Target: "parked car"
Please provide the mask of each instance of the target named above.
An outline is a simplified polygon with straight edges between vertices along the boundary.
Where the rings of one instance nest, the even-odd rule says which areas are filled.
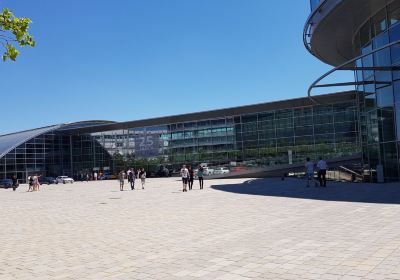
[[[117,179],[117,176],[115,175],[109,174],[106,174],[102,175],[100,178],[99,176],[99,180],[108,180]]]
[[[173,177],[177,177],[180,176],[180,169],[172,169],[174,170],[170,170],[169,175]]]
[[[6,189],[11,188],[13,187],[13,183],[11,179],[0,179],[0,188],[4,188]]]
[[[169,169],[168,169],[165,167],[160,167],[160,168],[155,174],[156,177],[170,177],[170,173]]]
[[[213,175],[221,175],[230,173],[230,170],[226,167],[219,167],[215,169],[214,170]]]
[[[68,177],[69,176],[58,176],[56,179],[58,183],[64,183],[62,184],[71,183],[71,184],[75,182],[74,181],[73,179]]]
[[[48,184],[46,185],[54,184],[58,184],[58,181],[53,177],[40,177],[39,180],[40,184]]]
[[[204,172],[202,173],[206,176],[209,176],[214,174],[214,169],[209,167],[203,167]]]

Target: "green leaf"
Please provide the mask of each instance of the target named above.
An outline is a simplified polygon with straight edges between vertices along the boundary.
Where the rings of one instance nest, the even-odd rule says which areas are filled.
[[[28,18],[19,18],[14,15],[9,9],[5,8],[0,14],[0,31],[3,31],[0,40],[0,48],[2,45],[5,50],[2,58],[4,62],[8,59],[15,61],[18,56],[20,52],[15,48],[18,46],[22,47],[27,46],[35,47],[35,42],[32,36],[28,33],[29,25],[33,22]]]

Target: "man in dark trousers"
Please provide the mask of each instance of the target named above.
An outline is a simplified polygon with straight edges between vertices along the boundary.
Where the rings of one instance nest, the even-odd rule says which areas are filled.
[[[133,168],[131,171],[131,169],[127,172],[129,172],[128,175],[128,180],[130,184],[131,188],[131,190],[134,190],[135,189],[134,185],[135,187],[135,171]]]
[[[326,187],[326,172],[328,168],[326,161],[321,158],[323,157],[320,157],[318,163],[317,162],[318,173],[318,177],[320,184],[321,187]]]

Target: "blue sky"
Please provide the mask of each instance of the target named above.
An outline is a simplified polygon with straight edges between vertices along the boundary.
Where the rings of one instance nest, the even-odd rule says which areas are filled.
[[[30,31],[37,43],[35,49],[24,48],[17,62],[0,62],[0,71],[2,110],[0,134],[59,123],[95,119],[124,121],[243,105],[305,96],[310,83],[331,68],[319,61],[306,51],[302,42],[302,32],[305,21],[310,11],[308,1],[224,0],[118,0],[114,1],[92,0],[36,0],[0,0],[0,8],[8,7],[18,16],[30,17],[33,21]]]

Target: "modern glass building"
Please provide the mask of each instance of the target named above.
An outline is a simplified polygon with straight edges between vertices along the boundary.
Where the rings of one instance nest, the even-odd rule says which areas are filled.
[[[359,94],[359,105],[360,137],[364,170],[370,173],[371,180],[386,181],[398,181],[400,169],[400,51],[400,0],[311,0],[311,14],[307,20],[304,30],[304,42],[307,49],[320,60],[336,67],[320,78],[311,86],[309,94],[314,89],[322,86],[327,87],[336,85],[328,84],[321,84],[324,78],[337,71],[346,70],[354,71],[355,81],[336,84],[337,86],[354,85]]]
[[[314,100],[303,98],[204,112],[119,123],[103,121],[92,121],[58,125],[0,136],[0,178],[8,178],[15,174],[23,182],[30,174],[41,174],[45,176],[69,175],[78,178],[83,174],[94,172],[115,173],[128,167],[144,167],[151,171],[155,171],[162,165],[176,170],[183,164],[197,165],[203,163],[213,166],[230,166],[233,175],[235,170],[290,169],[298,165],[302,167],[306,157],[315,159],[319,156],[339,161],[351,158],[361,159],[361,151],[358,114],[358,93],[354,91],[317,96]]]
[[[156,171],[161,166],[177,171],[182,164],[206,164],[212,167],[228,166],[231,171],[229,175],[242,174],[258,176],[303,169],[305,157],[310,157],[314,160],[321,156],[328,160],[329,166],[340,166],[368,181],[398,181],[400,172],[400,0],[311,0],[311,13],[304,26],[304,42],[307,49],[320,60],[335,67],[311,85],[308,97],[211,111],[128,122],[90,121],[57,125],[0,136],[0,178],[9,178],[15,174],[23,183],[30,174],[49,176],[69,175],[77,178],[86,173],[99,172],[112,174],[129,167],[144,167],[149,171]],[[334,73],[341,70],[354,71],[354,80],[345,83],[323,84],[324,79]],[[330,88],[336,86],[354,86],[354,90],[322,95],[312,95],[314,89],[321,87]],[[360,168],[351,170],[344,165],[350,162]]]

